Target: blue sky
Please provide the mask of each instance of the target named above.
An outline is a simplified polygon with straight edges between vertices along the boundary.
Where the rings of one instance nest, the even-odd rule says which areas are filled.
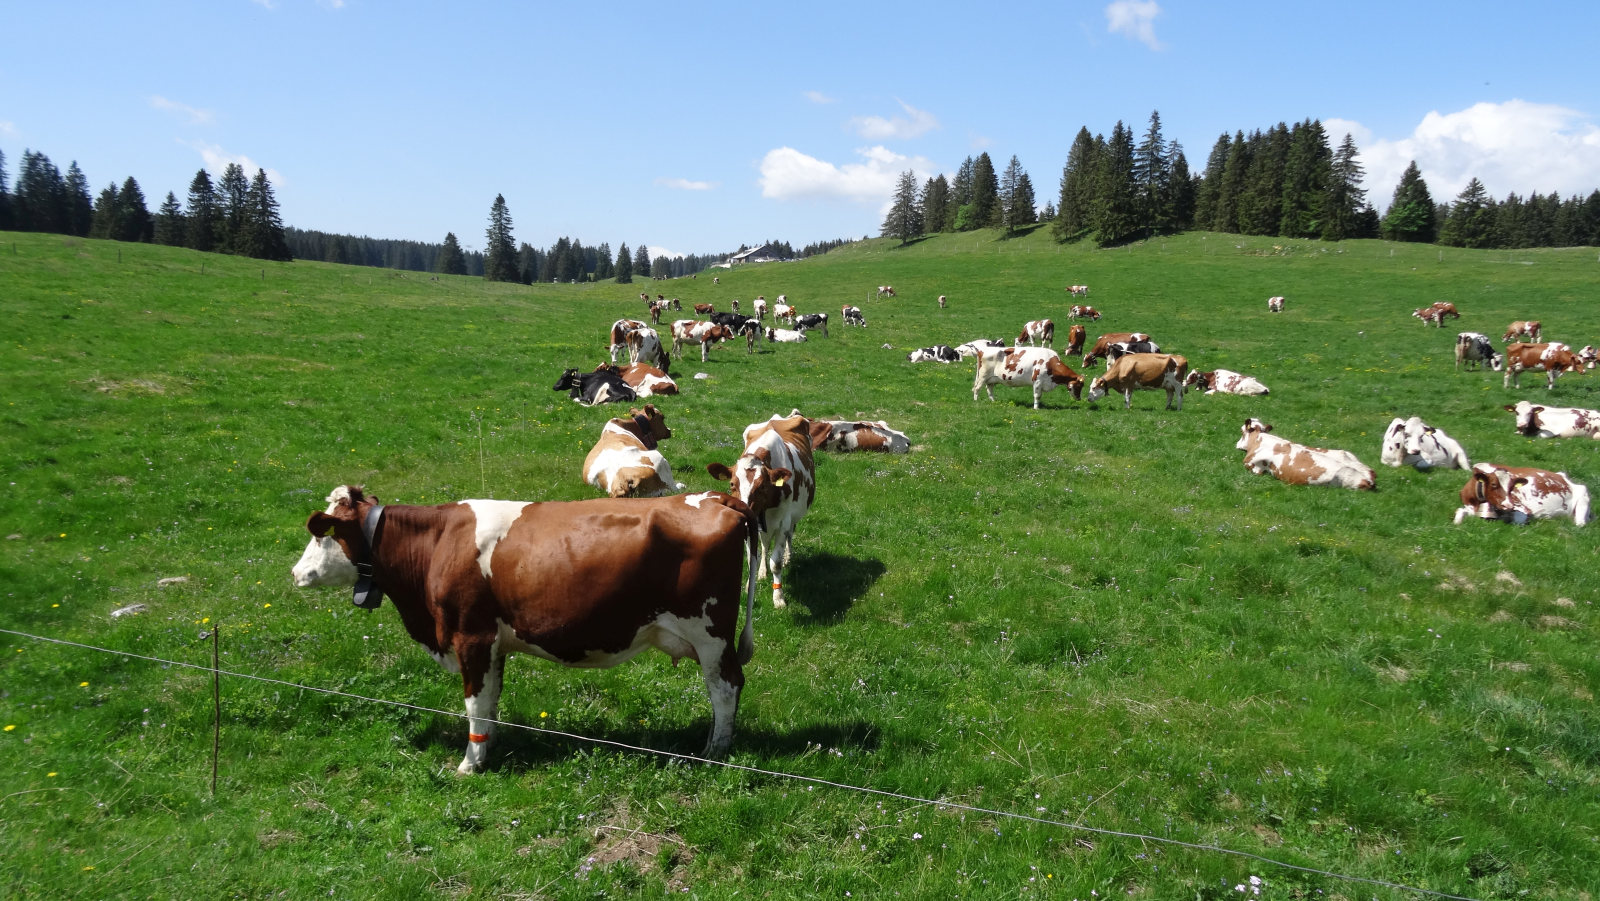
[[[1435,198],[1449,200],[1475,175],[1493,196],[1600,189],[1600,84],[1587,47],[1600,32],[1600,2],[1189,3],[1167,0],[989,4],[955,3],[658,4],[422,3],[369,0],[221,0],[142,3],[0,2],[8,37],[0,62],[0,146],[12,181],[24,148],[44,152],[63,170],[76,159],[95,189],[135,176],[154,209],[169,190],[183,199],[194,172],[237,162],[271,176],[287,224],[325,231],[438,242],[451,230],[469,247],[480,247],[495,194],[505,194],[519,240],[547,248],[558,237],[708,254],[771,238],[795,243],[876,233],[897,174],[952,174],[966,156],[987,151],[1001,169],[1014,153],[1031,176],[1041,203],[1054,198],[1069,145],[1080,127],[1107,134],[1119,118],[1142,134],[1154,109],[1198,172],[1219,134],[1318,117],[1337,142],[1347,130],[1357,139],[1374,204],[1384,209],[1405,164],[1416,158]]]

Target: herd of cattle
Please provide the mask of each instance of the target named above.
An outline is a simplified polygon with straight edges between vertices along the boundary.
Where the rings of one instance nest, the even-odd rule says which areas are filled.
[[[529,653],[570,667],[613,667],[650,647],[699,663],[714,712],[706,755],[727,752],[746,664],[753,653],[752,615],[758,580],[771,576],[773,606],[785,607],[782,580],[796,527],[814,503],[817,486],[814,452],[822,450],[909,452],[910,440],[883,422],[809,419],[796,410],[744,428],[742,450],[732,463],[713,462],[705,470],[729,489],[685,494],[658,446],[672,435],[662,411],[650,403],[605,423],[580,472],[605,499],[559,502],[470,500],[433,506],[384,505],[357,486],[338,486],[306,524],[312,537],[292,574],[296,586],[355,586],[355,603],[371,609],[390,596],[408,633],[446,669],[462,675],[470,738],[458,771],[472,773],[484,767],[507,653]],[[1107,332],[1084,353],[1087,331],[1075,322],[1067,331],[1067,354],[1081,354],[1085,371],[1106,360],[1105,372],[1087,382],[1054,351],[1055,324],[1047,319],[1026,322],[1012,347],[995,338],[921,348],[906,355],[909,362],[975,360],[974,400],[997,384],[1032,388],[1034,409],[1043,393],[1061,386],[1091,402],[1118,391],[1130,408],[1135,389],[1165,390],[1168,409],[1181,410],[1185,390],[1259,396],[1270,392],[1259,380],[1230,370],[1191,371],[1185,356],[1164,353],[1146,332]],[[772,317],[795,328],[766,327],[766,298],[756,298],[753,318],[695,305],[708,319],[672,322],[670,354],[655,329],[636,319],[616,320],[608,334],[611,360],[590,373],[568,368],[554,387],[586,405],[676,394],[670,363],[698,343],[703,361],[714,345],[744,334],[748,353],[758,342],[804,341],[808,330],[827,336],[827,314],[801,315],[779,294]],[[1570,516],[1580,527],[1590,519],[1589,491],[1564,473],[1481,462],[1473,466],[1459,442],[1417,417],[1393,420],[1381,440],[1384,465],[1470,470],[1454,522],[1470,516],[1512,522]],[[1290,483],[1373,490],[1375,473],[1349,451],[1310,447],[1276,436],[1269,423],[1247,418],[1237,445],[1249,470]],[[1594,367],[1596,351],[1540,342],[1540,322],[1516,322],[1507,331],[1503,355],[1480,332],[1459,333],[1456,366],[1490,364],[1513,387],[1520,371],[1545,371],[1551,388],[1558,374]],[[1531,437],[1600,437],[1600,411],[1519,402],[1505,408],[1516,414],[1518,432]],[[1414,313],[1425,324],[1460,315],[1451,304]],[[642,295],[655,322],[679,302]],[[842,321],[865,328],[861,309],[845,304]],[[1070,318],[1099,320],[1099,311],[1075,304]],[[737,629],[740,592],[746,609],[743,631]],[[1272,297],[1268,311],[1283,312],[1284,297]],[[1072,297],[1087,296],[1087,286],[1071,286]],[[878,297],[895,297],[892,287],[879,286]]]

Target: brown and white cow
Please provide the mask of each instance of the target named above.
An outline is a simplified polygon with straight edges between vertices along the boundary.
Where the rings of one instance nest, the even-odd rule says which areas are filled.
[[[1085,305],[1074,305],[1069,308],[1069,319],[1087,319],[1095,321],[1101,319],[1101,313],[1091,306]]]
[[[730,303],[731,311],[736,313],[740,312],[740,300],[737,298],[733,298]]]
[[[903,433],[893,429],[883,421],[859,421],[811,420],[812,445],[814,450],[855,451],[876,451],[890,453],[908,453],[910,448],[909,438]]]
[[[1425,325],[1431,322],[1441,329],[1446,318],[1460,318],[1460,314],[1452,303],[1439,301],[1426,308],[1420,308],[1414,311],[1412,315],[1417,318]]]
[[[1269,312],[1274,313],[1279,313],[1283,311],[1285,299],[1282,295],[1268,298],[1267,303]]]
[[[483,769],[496,717],[506,654],[527,653],[568,666],[594,668],[614,666],[651,647],[698,662],[714,709],[706,756],[724,755],[731,743],[744,666],[752,657],[757,523],[746,503],[716,492],[658,498],[533,503],[498,500],[470,500],[433,506],[383,505],[353,485],[333,490],[326,511],[312,514],[306,524],[313,538],[292,571],[296,586],[355,586],[355,604],[371,610],[389,595],[407,632],[446,670],[462,674],[470,738],[457,772],[470,773]],[[738,603],[742,587],[746,612],[743,631],[738,630]],[[741,566],[748,558],[751,576],[741,580]]]
[[[1532,468],[1507,467],[1491,463],[1479,463],[1473,467],[1470,478],[1459,494],[1463,505],[1454,514],[1454,523],[1459,524],[1469,516],[1524,525],[1533,519],[1571,517],[1577,526],[1584,526],[1591,518],[1590,496],[1586,486],[1574,481],[1565,473]]]
[[[1077,297],[1087,297],[1089,293],[1089,287],[1084,285],[1072,285],[1066,289],[1070,296]]]
[[[1068,345],[1065,352],[1068,356],[1080,355],[1083,351],[1083,346],[1086,340],[1086,328],[1079,324],[1071,324],[1068,329],[1067,333]]]
[[[1393,418],[1382,439],[1380,457],[1381,463],[1392,467],[1413,466],[1419,470],[1457,468],[1465,470],[1471,468],[1470,460],[1461,444],[1442,430],[1428,425],[1418,417],[1413,416],[1408,419]]]
[[[767,302],[763,296],[759,296],[752,301],[757,320],[764,320],[768,311],[768,306]]]
[[[678,387],[673,379],[664,370],[643,362],[621,366],[604,364],[595,371],[607,369],[615,372],[625,383],[633,388],[637,397],[642,398],[657,395],[674,395],[679,393]]]
[[[792,325],[797,314],[795,308],[779,299],[775,304],[773,308],[773,314],[775,321],[786,321]]]
[[[1576,352],[1577,358],[1582,365],[1585,371],[1594,369],[1600,362],[1600,348],[1597,348],[1593,345],[1587,345]]]
[[[1031,387],[1033,392],[1033,409],[1039,409],[1041,395],[1061,385],[1067,386],[1075,399],[1081,399],[1084,383],[1082,377],[1061,361],[1055,351],[1044,348],[1027,347],[1001,348],[985,348],[977,354],[975,379],[972,392],[974,401],[978,400],[979,390],[986,391],[990,400],[994,400],[992,385],[999,384],[1016,387]]]
[[[1600,412],[1592,409],[1547,406],[1524,401],[1509,405],[1503,409],[1516,414],[1516,431],[1528,437],[1558,438],[1583,437],[1600,440]]]
[[[939,295],[937,301],[938,307],[942,309],[946,308],[947,304],[947,299],[945,295]]]
[[[892,286],[883,285],[877,287],[877,297],[881,298],[886,297],[895,297],[897,296]]]
[[[1032,346],[1041,346],[1049,347],[1053,345],[1054,333],[1054,323],[1048,319],[1027,321],[1015,342],[1019,346],[1025,342]]]
[[[1331,484],[1340,487],[1363,490],[1375,490],[1375,472],[1348,451],[1308,447],[1271,435],[1272,426],[1253,418],[1247,420],[1241,430],[1242,436],[1235,448],[1245,451],[1243,464],[1255,474],[1270,474],[1286,484],[1311,485]]]
[[[713,304],[709,303],[697,303],[692,305],[694,312],[698,315],[708,315],[715,312],[715,308]]]
[[[760,560],[758,578],[771,573],[774,608],[784,608],[781,574],[790,561],[792,540],[796,527],[814,501],[816,486],[810,421],[796,409],[787,417],[772,416],[767,422],[750,424],[743,432],[744,451],[731,467],[720,463],[707,464],[707,472],[718,480],[729,481],[733,495],[748,506],[762,526]]]
[[[1098,337],[1096,342],[1088,353],[1083,357],[1083,364],[1086,368],[1095,364],[1109,355],[1111,345],[1118,343],[1131,343],[1151,340],[1150,335],[1145,333],[1129,332],[1105,333]]]
[[[694,320],[677,320],[672,323],[673,343],[672,353],[681,358],[683,346],[687,344],[700,344],[702,362],[707,360],[710,347],[713,343],[728,340],[734,337],[733,333],[727,326],[711,322]]]
[[[641,321],[623,318],[615,321],[611,327],[609,335],[610,342],[609,349],[611,362],[615,363],[619,352],[628,349],[628,336],[634,331],[647,328],[646,324]]]
[[[1567,345],[1558,342],[1542,343],[1515,342],[1505,348],[1505,374],[1503,378],[1503,387],[1520,387],[1520,374],[1524,371],[1544,371],[1547,376],[1547,389],[1552,391],[1557,377],[1568,371],[1583,372],[1583,364]]]
[[[1122,392],[1125,398],[1125,409],[1131,408],[1131,398],[1134,390],[1165,390],[1167,394],[1167,408],[1181,410],[1188,369],[1186,357],[1174,354],[1144,353],[1129,353],[1120,357],[1109,365],[1105,374],[1092,380],[1089,386],[1088,401],[1093,403],[1111,392]]]
[[[1542,327],[1541,321],[1519,321],[1510,322],[1502,338],[1502,343],[1509,343],[1515,339],[1519,340],[1525,336],[1529,343],[1539,343]]]
[[[658,332],[651,328],[641,328],[631,331],[626,339],[630,363],[646,363],[660,366],[663,371],[670,370],[670,358],[662,347]]]
[[[603,427],[601,436],[583,462],[584,480],[611,497],[654,497],[672,493],[685,487],[674,479],[670,465],[658,450],[658,442],[671,437],[672,433],[665,425],[664,416],[654,405],[648,404],[641,410],[630,410],[630,417],[612,419]]]
[[[1250,396],[1266,395],[1270,393],[1268,387],[1255,378],[1225,369],[1217,369],[1210,371],[1191,371],[1186,380],[1186,387],[1199,388],[1205,394],[1219,393]]]

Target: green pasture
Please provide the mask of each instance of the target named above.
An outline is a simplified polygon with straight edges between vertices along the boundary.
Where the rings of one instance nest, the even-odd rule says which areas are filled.
[[[1413,889],[1477,898],[1591,898],[1600,888],[1600,671],[1596,525],[1450,523],[1465,475],[1381,467],[1378,442],[1391,417],[1421,415],[1482,460],[1563,470],[1600,493],[1600,442],[1523,439],[1502,406],[1522,397],[1600,408],[1600,373],[1503,390],[1499,373],[1454,371],[1454,334],[1532,317],[1573,347],[1600,342],[1600,264],[1594,249],[1494,252],[1368,242],[1329,244],[1199,233],[1108,250],[1056,245],[1043,230],[1008,239],[993,231],[855,244],[821,257],[663,282],[528,287],[307,262],[275,264],[140,245],[0,233],[0,592],[0,895],[17,898],[1232,898],[1256,875],[1264,898],[1418,898]],[[611,321],[643,314],[639,291],[718,305],[784,294],[804,312],[829,312],[831,337],[673,362],[682,395],[657,399],[675,436],[661,448],[691,491],[718,487],[704,466],[736,458],[743,426],[797,408],[811,417],[884,419],[913,438],[909,456],[821,456],[816,504],[799,529],[782,612],[761,601],[730,769],[527,730],[502,730],[489,773],[457,778],[465,721],[360,697],[459,712],[462,688],[404,635],[392,610],[357,611],[345,591],[292,589],[288,572],[308,538],[303,522],[337,483],[359,483],[388,503],[592,498],[578,468],[614,407],[582,408],[550,388],[562,369],[601,362]],[[1266,398],[1190,395],[1177,413],[1154,391],[1088,405],[1055,390],[1037,411],[1020,388],[972,401],[972,366],[905,362],[912,347],[1016,335],[1025,320],[1050,316],[1064,339],[1069,284],[1090,284],[1102,331],[1145,331],[1196,367],[1241,370],[1273,389]],[[655,653],[610,671],[572,671],[513,657],[500,713],[509,722],[681,754],[699,752],[711,717],[699,673]],[[1239,425],[1253,415],[1300,443],[1349,449],[1378,470],[1376,493],[1286,486],[1240,466]],[[222,668],[282,682],[223,677],[216,794],[212,795],[213,681],[207,667],[219,625]],[[1433,330],[1408,314],[1441,299],[1464,317]],[[31,639],[17,632],[139,654],[146,660]],[[840,322],[843,303],[865,310],[865,331]]]

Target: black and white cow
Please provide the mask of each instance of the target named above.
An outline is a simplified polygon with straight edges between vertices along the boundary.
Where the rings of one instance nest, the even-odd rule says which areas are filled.
[[[847,325],[855,325],[864,328],[866,325],[863,314],[860,308],[852,305],[845,305],[842,309],[843,322]]]
[[[553,386],[552,390],[568,390],[570,398],[584,405],[594,405],[610,402],[634,402],[638,394],[617,373],[614,368],[609,367],[602,371],[582,372],[575,368],[566,370]]]
[[[947,345],[940,344],[929,347],[916,349],[907,355],[907,359],[912,362],[922,362],[931,361],[945,363],[951,363],[958,362],[962,356],[953,348]]]
[[[828,313],[814,313],[795,316],[795,325],[797,329],[806,330],[820,330],[824,337],[828,337]]]

